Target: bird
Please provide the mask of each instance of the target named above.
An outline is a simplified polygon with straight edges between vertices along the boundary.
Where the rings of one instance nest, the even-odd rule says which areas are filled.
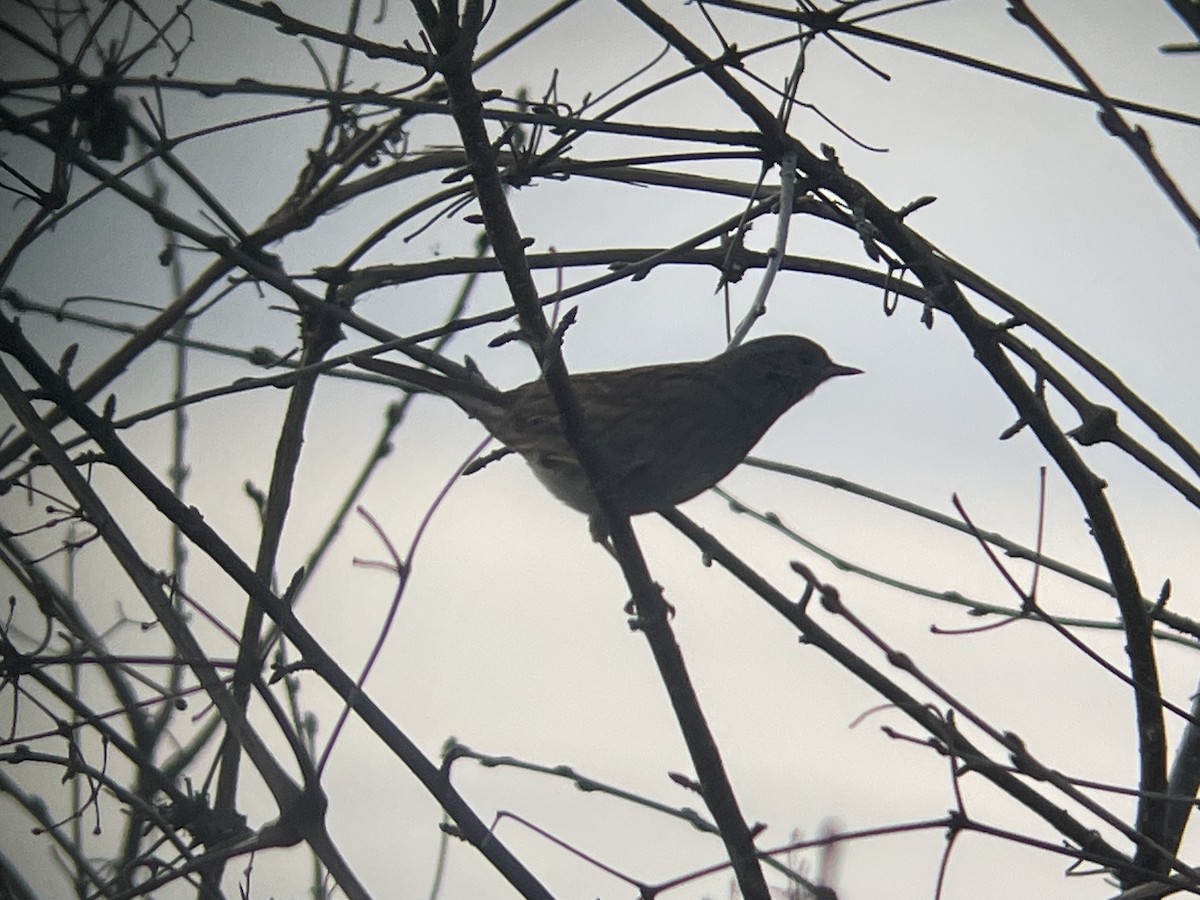
[[[778,418],[825,381],[863,371],[835,363],[816,342],[796,335],[774,335],[751,340],[703,361],[671,363],[569,375],[569,383],[583,413],[588,436],[606,464],[610,483],[606,487],[616,512],[633,516],[674,507],[709,489],[731,473]],[[522,455],[540,482],[559,500],[589,517],[593,539],[603,542],[608,530],[590,483],[562,431],[559,411],[543,378],[502,392],[480,377],[448,376],[363,354],[352,359],[357,366],[388,377],[407,390],[429,392],[448,397],[506,447]]]

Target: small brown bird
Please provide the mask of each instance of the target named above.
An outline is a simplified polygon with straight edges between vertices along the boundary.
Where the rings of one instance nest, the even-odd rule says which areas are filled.
[[[591,438],[610,469],[613,499],[621,511],[634,516],[677,505],[712,487],[736,467],[778,418],[827,379],[862,371],[833,363],[823,348],[804,337],[781,335],[753,340],[705,361],[654,365],[620,370],[570,375],[570,385],[583,411]],[[501,442],[524,457],[540,481],[562,502],[590,516],[593,536],[601,540],[606,532],[586,476],[561,431],[559,412],[543,379],[502,392],[483,382],[451,377],[372,357],[358,357],[355,365],[394,378],[405,389],[430,391],[450,398]]]

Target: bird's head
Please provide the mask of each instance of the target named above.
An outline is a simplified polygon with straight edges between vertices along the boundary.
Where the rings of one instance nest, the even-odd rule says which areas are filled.
[[[837,376],[859,374],[863,370],[834,363],[820,345],[806,338],[792,335],[776,335],[753,340],[726,352],[723,356],[738,379],[778,387],[792,403],[804,397],[825,381]]]

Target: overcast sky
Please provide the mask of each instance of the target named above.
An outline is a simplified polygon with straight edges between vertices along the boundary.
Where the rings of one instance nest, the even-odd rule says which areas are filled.
[[[1091,105],[867,40],[845,42],[891,80],[884,80],[824,39],[811,45],[799,94],[869,151],[805,108],[794,111],[790,131],[812,147],[830,143],[847,171],[893,207],[935,195],[908,223],[943,250],[1059,325],[1193,440],[1199,437],[1200,258],[1196,238],[1127,148],[1103,130]],[[644,641],[626,626],[627,590],[613,561],[590,541],[584,518],[547,495],[520,462],[510,458],[456,484],[425,532],[399,616],[366,689],[431,758],[451,734],[479,751],[577,771],[673,806],[703,806],[666,776],[692,770]],[[674,626],[747,819],[768,824],[763,847],[814,834],[829,820],[848,831],[937,817],[955,804],[945,761],[928,749],[883,735],[883,724],[914,734],[907,720],[879,698],[811,647],[655,516],[634,522],[652,573],[678,611]],[[1032,545],[1037,524],[1039,467],[1050,463],[1029,431],[998,441],[1016,416],[947,317],[926,330],[911,300],[887,317],[879,289],[822,276],[782,273],[754,334],[805,333],[866,375],[827,384],[778,422],[755,453],[842,477],[951,514],[956,492],[980,527]],[[803,588],[787,564],[796,558],[836,585],[854,612],[998,728],[1018,732],[1042,762],[1076,776],[1133,787],[1137,769],[1130,691],[1045,629],[1028,623],[961,637],[929,633],[979,624],[956,608],[847,572],[706,494],[683,508],[791,596]],[[769,511],[829,553],[892,578],[1012,607],[1017,601],[971,539],[828,487],[742,467],[721,485],[752,509]],[[720,860],[721,846],[683,824],[545,776],[457,763],[456,783],[484,818],[508,809],[613,866],[650,881]],[[436,805],[366,729],[351,722],[325,773],[333,835],[364,882],[381,897],[419,895],[433,876],[438,838]],[[666,267],[587,296],[564,349],[573,371],[710,357],[724,346],[723,308],[712,268]],[[532,251],[670,246],[739,211],[742,201],[575,178],[534,184],[510,195]],[[81,208],[26,252],[7,285],[44,304],[79,295],[113,296],[161,307],[171,300],[155,225],[110,194]],[[1111,95],[1200,116],[1200,54],[1163,56],[1158,48],[1190,37],[1165,3],[1041,1],[1034,8]],[[233,546],[253,558],[259,522],[242,483],[266,487],[286,393],[265,389],[193,407],[188,498]],[[558,98],[575,106],[652,60],[662,46],[615,3],[586,2],[478,74],[478,86],[541,96],[557,69]],[[331,378],[319,388],[277,573],[283,582],[303,563],[358,470],[397,391]],[[313,112],[216,133],[181,146],[179,153],[246,227],[256,227],[286,196],[325,119]],[[1108,447],[1083,451],[1109,489],[1147,596],[1170,577],[1175,612],[1199,617],[1195,509]],[[484,435],[449,402],[420,398],[361,501],[403,551],[445,482]],[[352,519],[307,589],[298,614],[343,665],[356,673],[379,632],[395,583],[352,560],[386,555],[367,526]],[[177,78],[228,81],[241,77],[320,85],[312,60],[295,42],[228,10],[204,3],[192,9],[196,42],[182,58]],[[1058,81],[1070,80],[1046,49],[995,2],[943,3],[874,21],[870,25]],[[1065,859],[969,834],[951,854],[944,897],[1107,896],[1097,879],[1064,878]],[[945,834],[930,831],[845,844],[834,884],[843,898],[932,896]],[[290,274],[331,264],[445,173],[363,198],[276,248]],[[192,336],[235,348],[293,349],[296,324],[280,296],[243,287],[197,320]],[[630,897],[634,891],[509,820],[498,832],[558,897]],[[693,78],[623,112],[622,120],[725,129],[749,128],[708,85]],[[447,278],[372,293],[355,310],[403,335],[439,322],[460,282]],[[1104,574],[1079,504],[1062,477],[1050,471],[1044,552],[1091,573]],[[407,262],[470,253],[478,228],[458,215],[410,238],[415,227],[385,240],[363,262]],[[167,92],[170,131],[179,133],[295,105],[294,101]],[[1185,195],[1200,203],[1200,133],[1193,125],[1134,115]],[[453,340],[448,355],[470,354],[491,381],[508,388],[538,374],[526,347],[487,348],[502,323]],[[105,358],[122,337],[27,315],[25,330],[52,361],[68,343],[82,340],[77,379]],[[145,614],[95,549],[79,574],[98,623]],[[810,218],[794,218],[788,252],[874,267],[852,236]],[[972,816],[1055,843],[1059,838],[1010,800],[969,777],[962,782]],[[115,386],[123,413],[167,399],[169,354],[162,350],[142,357]],[[471,849],[452,845],[444,898],[504,896],[507,889]],[[253,896],[304,897],[308,873],[297,852],[256,858]],[[1040,599],[1053,613],[1113,621],[1110,598],[1044,574]],[[207,608],[236,630],[244,598],[195,553],[188,583]],[[99,473],[144,553],[165,566],[167,544],[155,519]],[[1184,707],[1196,689],[1197,651],[1164,645],[1161,661],[1165,693]],[[193,390],[260,373],[243,362],[196,353]],[[405,4],[389,4],[385,21],[362,29],[374,41],[418,43],[415,18]],[[731,42],[746,48],[786,28],[713,10]],[[488,48],[542,5],[509,1],[498,6],[480,45]],[[694,4],[654,4],[714,55],[719,50]],[[322,743],[341,707],[314,676],[303,680],[302,702],[320,717]],[[648,152],[633,138],[585,137],[571,152],[580,159]],[[131,430],[127,439],[166,471],[164,419]],[[358,61],[353,86],[400,87],[414,72]],[[748,63],[774,85],[785,79],[795,58],[792,46]],[[414,123],[411,150],[455,140],[444,120]],[[472,313],[504,306],[504,282],[489,275],[472,296]],[[1120,668],[1125,664],[1120,633],[1085,632],[1086,640]],[[144,322],[146,313],[85,301],[70,308],[121,321]],[[762,275],[753,270],[731,291],[736,317],[748,307]],[[12,845],[47,854],[45,844],[4,815]],[[295,4],[289,13],[343,28],[326,4]],[[196,200],[174,186],[172,209],[206,228]],[[725,875],[668,896],[726,896]],[[838,621],[830,626],[882,669],[886,662]],[[739,161],[713,173],[753,182],[757,164]],[[26,220],[20,208],[0,221],[6,248]],[[769,247],[775,221],[763,220],[749,238],[755,250]],[[1067,370],[1098,403],[1113,400],[1068,362]],[[245,807],[270,811],[270,803],[248,779]],[[683,66],[671,53],[644,78],[665,77]],[[236,652],[196,622],[214,655]],[[199,252],[183,256],[188,277],[210,261]],[[1068,407],[1051,398],[1065,428],[1075,425]],[[4,149],[23,161],[26,150],[6,135]],[[128,653],[155,637],[122,637]],[[24,516],[4,497],[6,525]],[[540,272],[539,288],[553,291],[556,273]],[[1126,817],[1132,804],[1098,795]],[[568,285],[598,273],[566,271]],[[355,334],[337,352],[369,343]]]

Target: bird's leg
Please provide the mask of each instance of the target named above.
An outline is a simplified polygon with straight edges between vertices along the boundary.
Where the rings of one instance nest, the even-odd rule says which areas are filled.
[[[609,552],[616,558],[615,553],[609,539],[609,529],[608,524],[604,516],[600,511],[590,514],[588,519],[590,535],[595,542],[604,545]]]
[[[589,516],[589,529],[594,541],[599,543],[619,565],[620,560],[611,541],[607,525],[601,513],[596,513]],[[623,608],[624,612],[631,617],[630,622],[631,631],[640,629],[643,618],[637,611],[634,599],[630,598]],[[663,600],[669,618],[673,619],[676,611],[674,606]],[[663,590],[662,586],[655,584],[661,597]]]

